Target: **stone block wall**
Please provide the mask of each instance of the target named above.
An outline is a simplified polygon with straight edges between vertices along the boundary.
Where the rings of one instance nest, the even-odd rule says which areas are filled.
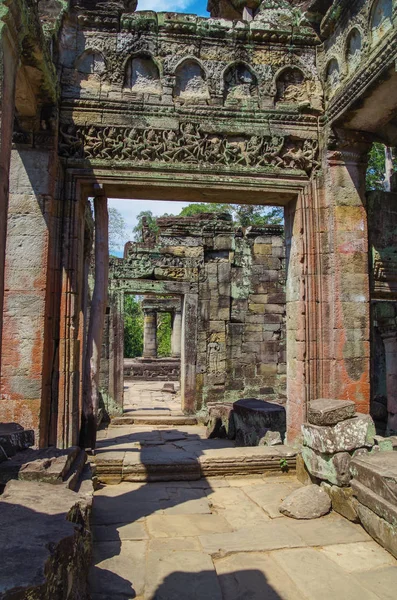
[[[232,402],[241,398],[255,397],[280,401],[285,400],[286,376],[285,341],[285,247],[282,226],[269,226],[258,228],[236,229],[227,215],[200,214],[194,217],[176,218],[167,217],[158,220],[159,233],[155,240],[144,232],[145,243],[127,243],[124,259],[111,259],[110,274],[110,289],[119,293],[139,293],[139,289],[155,294],[180,296],[184,305],[182,341],[182,394],[190,395],[189,411],[199,411],[211,402]]]

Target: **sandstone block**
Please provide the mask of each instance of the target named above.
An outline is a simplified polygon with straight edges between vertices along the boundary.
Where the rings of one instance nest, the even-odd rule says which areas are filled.
[[[308,447],[304,447],[302,450],[302,455],[307,468],[310,474],[318,478],[339,486],[345,486],[349,485],[351,479],[350,470],[351,455],[347,452],[342,452],[332,455],[325,454],[317,452]]]
[[[397,526],[392,525],[380,517],[374,512],[359,502],[358,501],[357,506],[358,514],[360,521],[364,528],[375,540],[395,557],[397,558]]]
[[[332,485],[322,481],[321,486],[329,496],[331,501],[333,510],[353,522],[359,522],[356,504],[357,502],[354,496],[352,487],[341,487]]]
[[[374,512],[380,517],[397,528],[397,506],[386,500],[377,494],[376,490],[372,490],[357,481],[353,479],[351,483],[352,490],[358,501]]]
[[[353,479],[371,490],[376,490],[376,493],[387,501],[397,506],[397,454],[394,452],[377,452],[372,454],[356,456],[352,461],[350,468]]]
[[[283,442],[279,431],[273,431],[267,430],[267,431],[263,433],[262,437],[260,437],[258,445],[272,446],[281,445],[282,445]]]
[[[305,445],[319,452],[332,454],[339,452],[350,451],[367,446],[370,447],[374,444],[375,426],[372,419],[369,415],[361,415],[339,422],[333,426],[321,426],[309,424],[302,425],[303,440]]]
[[[315,519],[325,515],[331,511],[331,501],[327,493],[322,488],[314,484],[294,491],[283,501],[280,507],[280,512],[289,517],[297,519]]]
[[[308,419],[310,424],[329,426],[334,425],[341,421],[354,417],[356,408],[354,402],[350,401],[330,399],[319,399],[310,403],[308,414]]]

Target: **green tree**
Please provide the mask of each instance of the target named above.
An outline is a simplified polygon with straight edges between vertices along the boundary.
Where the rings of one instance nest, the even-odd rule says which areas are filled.
[[[171,356],[171,338],[172,332],[171,317],[171,313],[158,313],[157,330],[157,339],[158,357],[167,357]]]
[[[114,207],[110,207],[108,213],[109,211],[109,252],[111,253],[116,251],[123,246],[126,240],[127,235],[126,230],[126,226],[125,221],[121,213]]]
[[[196,204],[191,204],[183,208],[179,216],[193,216],[202,213],[227,213],[231,216],[236,227],[261,226],[269,224],[282,224],[284,216],[282,207],[270,207],[254,205],[238,204],[202,203]]]
[[[131,296],[125,296],[124,325],[124,358],[135,358],[143,355],[143,333],[144,321],[143,312],[141,307],[141,303],[137,297]]]
[[[386,181],[386,148],[384,144],[380,143],[374,143],[370,151],[369,156],[366,178],[366,187],[367,191],[380,190],[384,190]],[[397,159],[395,152],[391,152],[392,156],[392,170],[397,171]]]
[[[146,224],[151,232],[155,235],[157,235],[158,231],[157,219],[150,210],[145,211],[141,211],[137,216],[137,221],[136,225],[133,229],[133,236],[135,242],[143,242],[143,238],[142,233],[143,225],[146,219]]]

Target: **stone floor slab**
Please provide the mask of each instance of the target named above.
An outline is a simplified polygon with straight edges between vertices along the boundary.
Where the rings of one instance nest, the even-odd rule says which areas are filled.
[[[236,552],[252,552],[261,551],[263,552],[275,549],[299,547],[304,545],[301,538],[285,525],[277,520],[266,522],[253,527],[248,527],[237,530],[230,533],[216,533],[200,536],[200,541],[204,550],[214,556],[223,556],[229,553]]]
[[[147,518],[147,525],[150,536],[155,538],[192,537],[198,536],[213,532],[221,534],[232,531],[231,525],[221,516],[210,514],[212,515],[154,515]]]
[[[282,516],[279,510],[282,501],[292,492],[300,487],[300,483],[293,479],[287,483],[276,483],[268,482],[264,483],[262,479],[259,485],[244,486],[244,492],[247,496],[264,510],[269,517],[274,518],[278,518]]]
[[[144,590],[145,574],[145,564],[146,542],[142,541],[126,541],[121,544],[117,542],[102,542],[96,543],[94,547],[93,566],[90,573],[90,588],[93,593],[106,594],[113,598],[112,594],[115,595],[120,594],[127,598],[142,595]]]
[[[278,564],[269,553],[237,553],[222,559],[216,560],[215,565],[222,591],[224,600],[295,600],[302,599],[302,595],[289,576]]]
[[[231,524],[234,529],[239,529],[245,527],[256,526],[269,520],[269,518],[264,511],[248,498],[240,488],[221,488],[213,490],[207,490],[207,498],[212,510],[217,514],[222,516]]]
[[[383,567],[391,566],[395,568],[397,573],[397,560],[390,554],[375,542],[369,541],[370,542],[343,544],[339,544],[334,546],[327,546],[321,549],[323,553],[345,571],[350,572],[357,572],[366,571]]]
[[[311,546],[323,546],[356,542],[362,542],[371,541],[372,538],[366,533],[360,525],[354,524],[340,516],[333,513],[322,518],[310,521],[298,521],[286,517],[282,520],[294,534],[299,536],[302,541],[302,545]]]
[[[210,556],[202,552],[180,551],[170,551],[167,549],[149,552],[147,562],[147,571],[145,591],[145,600],[165,599],[163,600],[222,600],[222,594],[214,566]]]
[[[282,550],[272,553],[272,556],[283,570],[287,572],[300,592],[298,598],[302,597],[308,600],[334,600],[338,598],[345,600],[377,600],[377,596],[363,587],[360,583],[345,572],[326,556],[316,549],[301,548],[292,550]]]
[[[354,579],[361,585],[375,594],[379,598],[382,600],[395,600],[397,596],[397,567],[384,567],[386,568],[374,569],[375,570],[369,569],[366,571],[354,575]]]
[[[93,525],[93,536],[94,542],[116,541],[137,540],[144,540],[149,538],[143,522],[139,521],[140,522],[135,522],[116,525]]]

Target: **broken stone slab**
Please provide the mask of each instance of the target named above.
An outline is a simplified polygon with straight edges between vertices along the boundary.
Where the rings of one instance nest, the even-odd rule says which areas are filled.
[[[175,386],[174,383],[165,383],[161,391],[165,393],[176,394]]]
[[[267,430],[263,432],[261,437],[260,437],[258,445],[261,446],[261,445],[268,446],[273,446],[282,445],[283,443],[280,432]]]
[[[345,400],[329,399],[318,399],[311,402],[308,411],[308,422],[314,425],[330,426],[335,425],[339,422],[354,417],[356,410],[355,402]]]
[[[331,509],[331,501],[327,493],[317,485],[314,484],[301,488],[294,491],[283,501],[279,509],[283,515],[296,519],[309,520],[319,518],[329,513]]]
[[[372,447],[374,443],[374,437],[376,433],[374,423],[370,415],[360,414],[356,414],[356,416],[340,422],[333,426],[320,426],[307,423],[302,425],[302,432],[304,445],[309,447],[318,452],[332,454],[339,452],[348,452],[365,447]]]
[[[265,401],[253,398],[249,399],[243,399],[238,401],[233,404],[233,412],[236,431],[236,444],[239,446],[257,446],[264,428],[273,431],[278,431],[284,437],[286,429],[286,414],[285,407],[278,404]]]
[[[361,524],[371,537],[392,554],[397,559],[397,526],[391,524],[379,516],[373,511],[359,502],[357,502],[357,511]]]
[[[357,523],[359,522],[356,504],[357,504],[352,487],[340,487],[322,481],[321,486],[329,496],[331,501],[333,510],[353,522]]]
[[[233,413],[233,403],[215,403],[217,404],[210,405],[208,409],[208,419],[206,437],[209,439],[221,438],[234,439],[236,434]]]
[[[0,483],[6,483],[12,479],[16,479],[28,481],[41,481],[56,484],[62,483],[68,475],[73,464],[81,452],[80,448],[76,446],[65,450],[50,448],[43,450],[34,450],[30,449],[20,452],[8,461],[0,465]]]
[[[397,505],[397,454],[394,451],[390,452],[379,452],[358,456],[353,459],[350,466],[351,473],[355,481],[376,492],[380,496],[392,504]]]
[[[15,424],[7,424],[7,426],[0,426],[0,462],[3,456],[4,460],[13,457],[16,453],[27,449],[33,446],[35,442],[34,434],[34,430],[25,430]]]
[[[302,447],[302,456],[306,466],[311,475],[339,486],[345,486],[349,485],[351,479],[350,470],[351,455],[347,452],[340,452],[333,455],[319,453],[308,447]]]
[[[379,516],[397,528],[397,505],[391,503],[386,500],[377,494],[376,490],[371,490],[356,480],[352,480],[351,484],[352,490],[358,501],[374,512]]]
[[[0,498],[0,543],[1,549],[0,572],[0,597],[5,600],[20,598],[39,598],[45,600],[88,597],[87,576],[91,560],[91,538],[89,520],[92,503],[92,492],[90,498],[85,494],[81,495],[62,487],[40,482],[10,481],[7,485],[3,494]]]

